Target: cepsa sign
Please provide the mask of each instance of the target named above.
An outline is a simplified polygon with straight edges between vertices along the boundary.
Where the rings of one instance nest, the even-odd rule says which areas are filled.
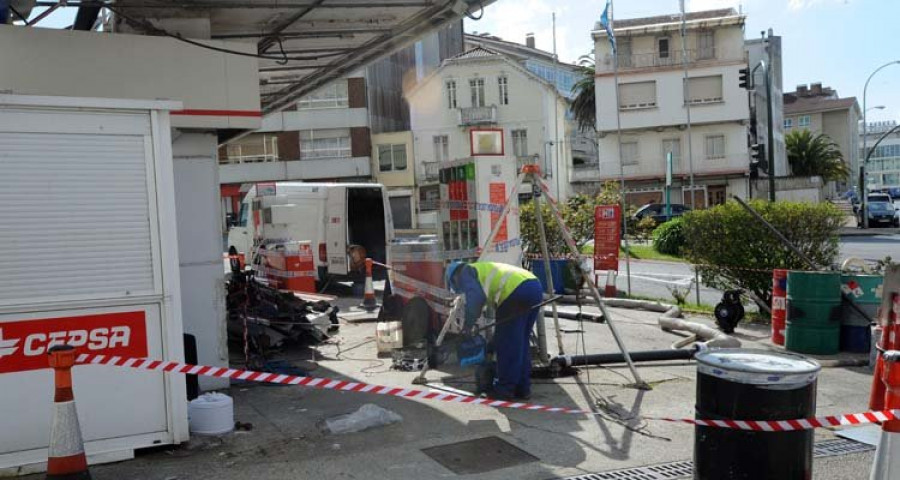
[[[58,318],[7,322],[0,322],[0,373],[16,372],[40,369],[49,367],[47,353],[51,347],[65,344],[75,347],[77,353],[89,353],[138,358],[146,357],[148,353],[145,315],[142,311]]]
[[[611,270],[618,271],[618,263],[620,243],[621,221],[621,210],[619,205],[601,205],[595,207],[594,218],[594,270]]]

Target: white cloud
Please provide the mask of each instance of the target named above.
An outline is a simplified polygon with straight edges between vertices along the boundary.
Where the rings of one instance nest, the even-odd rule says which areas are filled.
[[[833,4],[845,4],[849,3],[849,0],[788,0],[788,6],[790,10],[797,11],[812,7],[826,3]]]
[[[747,2],[742,2],[739,0],[689,0],[685,8],[689,11],[697,11],[718,9],[727,8],[733,8],[737,9],[742,3],[746,4]]]

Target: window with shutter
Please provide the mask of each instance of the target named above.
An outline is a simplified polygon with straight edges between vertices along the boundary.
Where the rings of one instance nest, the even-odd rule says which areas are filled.
[[[694,77],[688,78],[688,88],[687,95],[691,104],[717,103],[723,101],[722,84],[722,75],[713,75],[715,76]]]
[[[653,108],[657,106],[656,93],[656,81],[649,81],[647,82],[640,82],[620,84],[619,89],[619,105],[621,110],[648,108]]]

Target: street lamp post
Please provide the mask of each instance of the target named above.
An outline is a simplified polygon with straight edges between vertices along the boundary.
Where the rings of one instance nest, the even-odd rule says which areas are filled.
[[[859,166],[859,185],[860,207],[862,222],[862,228],[868,228],[866,193],[866,164],[868,156],[868,150],[866,147],[867,138],[866,101],[867,90],[869,83],[873,76],[886,67],[895,64],[900,64],[900,60],[896,60],[883,64],[872,72],[867,79],[864,86],[863,101],[863,150],[866,154]]]

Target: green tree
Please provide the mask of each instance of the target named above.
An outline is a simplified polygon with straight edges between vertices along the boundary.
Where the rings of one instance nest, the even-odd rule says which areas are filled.
[[[568,109],[574,114],[579,130],[592,130],[596,128],[595,76],[595,68],[593,63],[588,57],[582,57],[581,65],[577,67],[579,76],[572,88],[574,98],[570,104]]]
[[[803,176],[820,176],[826,181],[837,181],[847,179],[851,173],[848,165],[844,161],[840,148],[827,134],[812,134],[808,129],[793,131],[785,135],[785,142],[788,162],[794,175]]]

